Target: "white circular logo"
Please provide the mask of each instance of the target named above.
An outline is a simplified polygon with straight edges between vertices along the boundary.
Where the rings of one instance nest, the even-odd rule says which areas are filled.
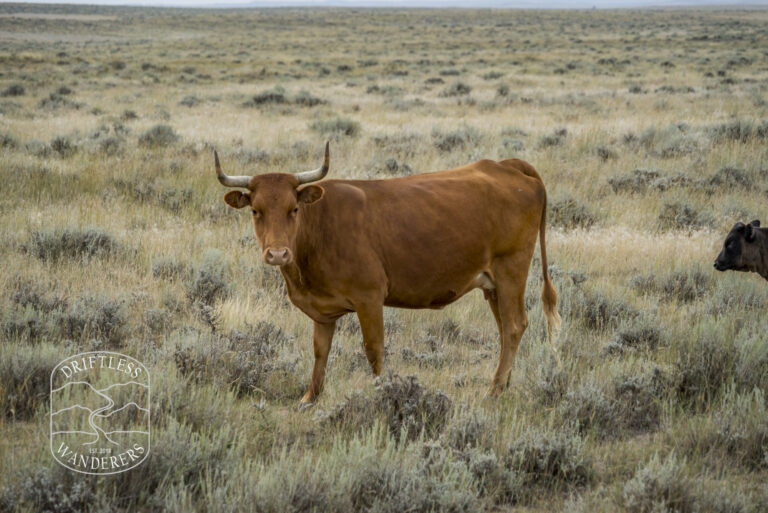
[[[116,352],[95,351],[74,355],[60,362],[52,371],[50,393],[50,446],[53,457],[62,465],[74,471],[89,474],[114,474],[135,468],[147,458],[150,448],[150,378],[146,367],[136,359]]]

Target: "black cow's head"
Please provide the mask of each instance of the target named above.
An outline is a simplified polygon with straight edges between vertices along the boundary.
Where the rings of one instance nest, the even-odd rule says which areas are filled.
[[[746,225],[741,222],[735,224],[727,236],[725,240],[723,248],[714,263],[714,268],[719,271],[735,270],[738,271],[757,271],[761,261],[761,255],[759,246],[756,242],[760,223],[758,219]]]

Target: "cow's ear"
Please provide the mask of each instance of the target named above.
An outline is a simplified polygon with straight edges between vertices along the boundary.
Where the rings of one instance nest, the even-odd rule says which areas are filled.
[[[754,226],[751,224],[747,225],[746,224],[746,228],[744,236],[746,241],[746,242],[751,243],[755,241],[756,234],[755,233]]]
[[[760,221],[758,220],[753,220],[750,224],[754,227],[760,227]]]
[[[323,197],[324,193],[324,189],[320,186],[316,185],[307,185],[301,189],[298,193],[298,201],[303,203],[310,204],[315,202],[319,200]]]
[[[224,200],[226,204],[233,208],[239,209],[244,207],[250,205],[250,193],[234,190],[227,192],[224,196]]]
[[[746,225],[740,221],[733,226],[732,231],[734,231],[739,233],[743,233],[745,229]]]

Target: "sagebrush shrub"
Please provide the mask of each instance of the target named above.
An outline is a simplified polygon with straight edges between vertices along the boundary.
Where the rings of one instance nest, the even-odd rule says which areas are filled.
[[[28,253],[42,260],[54,263],[64,258],[88,260],[93,257],[114,254],[122,247],[112,235],[102,229],[93,227],[77,228],[69,228],[37,231],[33,231],[22,245],[23,249]]]
[[[307,90],[302,90],[297,93],[293,99],[293,103],[305,107],[313,107],[327,103],[327,101],[315,96]]]
[[[161,148],[170,146],[176,143],[180,140],[180,137],[170,125],[162,124],[157,124],[146,131],[139,137],[138,142],[140,146],[151,148]]]
[[[707,128],[707,131],[712,140],[717,143],[725,141],[729,141],[745,143],[754,138],[760,140],[768,139],[768,120],[757,121],[752,119],[741,118],[730,122],[713,125]]]
[[[199,303],[207,306],[211,306],[218,300],[226,296],[228,292],[229,288],[228,282],[230,273],[228,263],[221,251],[214,249],[209,249],[204,254],[201,262],[187,286],[187,296],[192,303]]]
[[[598,220],[596,216],[586,204],[574,198],[568,197],[552,200],[548,204],[547,220],[552,226],[556,226],[568,229],[577,228],[588,228],[596,224]]]
[[[96,493],[96,481],[95,476],[85,476],[78,474],[76,479],[73,472],[69,472],[58,466],[51,467],[39,467],[35,469],[27,469],[23,474],[17,470],[18,475],[16,486],[7,486],[0,489],[0,511],[13,511],[27,509],[35,511],[42,511],[60,513],[77,513],[88,510],[95,503]]]
[[[346,400],[327,412],[319,412],[316,418],[320,423],[337,427],[349,426],[356,430],[370,428],[376,419],[380,419],[385,425],[392,436],[399,438],[402,432],[408,439],[414,440],[424,431],[428,437],[434,437],[442,431],[452,407],[452,402],[443,392],[430,390],[421,385],[415,376],[402,377],[391,373],[376,379],[374,391],[371,395],[358,392],[350,395]]]
[[[470,146],[478,145],[482,137],[481,133],[476,128],[465,125],[455,130],[446,132],[434,128],[431,134],[434,144],[439,151],[447,153],[457,150],[463,150]]]
[[[20,345],[4,342],[0,347],[0,381],[4,390],[0,394],[0,419],[19,420],[31,419],[35,414],[40,406],[47,403],[49,398],[51,373],[61,358],[60,348],[47,344],[41,344],[34,346]]]
[[[78,149],[77,144],[68,137],[64,136],[58,136],[51,140],[50,146],[54,152],[56,152],[61,158],[66,158],[70,157],[76,153]]]
[[[5,97],[12,97],[23,96],[26,92],[25,87],[21,84],[15,83],[17,84],[11,84],[4,89],[0,92],[0,96]]]
[[[455,450],[461,451],[474,448],[487,448],[496,431],[498,424],[498,419],[491,416],[481,409],[469,410],[459,409],[451,419],[443,435],[446,444]]]
[[[697,511],[695,482],[687,474],[683,465],[673,455],[667,456],[663,463],[656,454],[649,462],[637,469],[633,477],[624,485],[622,495],[623,505],[629,513],[655,513],[659,511],[673,511],[681,513],[693,513]]]
[[[339,117],[330,119],[314,121],[310,126],[311,129],[324,135],[336,137],[344,136],[351,137],[357,136],[361,132],[361,127],[359,122],[347,118]]]
[[[441,97],[451,97],[467,95],[472,91],[472,87],[465,83],[461,82],[454,82],[443,90],[440,94]]]
[[[714,223],[712,218],[707,212],[701,212],[691,205],[683,202],[668,202],[663,205],[658,217],[658,227],[661,231],[676,230],[689,230],[706,226],[710,226]]]
[[[68,309],[54,312],[51,321],[55,330],[61,337],[78,341],[85,339],[95,339],[116,347],[122,345],[126,333],[127,317],[126,300],[121,297],[112,297],[99,294],[86,294],[77,298]]]
[[[639,349],[648,349],[653,350],[662,344],[662,335],[655,320],[643,317],[639,317],[629,321],[620,327],[613,338],[604,348],[604,352],[619,354],[628,350]]]
[[[567,135],[567,129],[563,128],[557,130],[551,135],[542,136],[539,140],[538,146],[541,148],[547,148],[554,147],[562,145],[566,141]]]
[[[613,427],[615,413],[614,404],[604,391],[600,385],[592,380],[567,392],[559,408],[560,412],[564,419],[575,424],[581,433],[586,433],[592,428],[603,436],[605,431]]]
[[[702,333],[692,341],[680,345],[680,351],[675,365],[679,376],[678,395],[694,407],[703,407],[709,404],[720,390],[733,376],[736,358],[736,350],[733,341],[721,339],[716,333]]]
[[[507,468],[519,474],[526,486],[534,485],[549,489],[559,489],[570,486],[582,486],[592,481],[594,474],[592,463],[585,450],[584,441],[578,434],[568,430],[543,430],[528,428],[510,442],[505,462]]]
[[[0,148],[5,149],[15,149],[20,145],[18,140],[10,133],[6,131],[7,132],[0,132]]]
[[[191,271],[186,263],[175,259],[171,257],[159,257],[152,261],[152,274],[154,278],[169,279],[176,279],[189,277]]]
[[[709,179],[708,184],[714,189],[738,189],[736,188],[749,189],[753,184],[753,179],[745,170],[732,166],[725,166],[717,170]]]
[[[670,271],[664,274],[638,275],[632,278],[629,282],[630,286],[642,292],[649,291],[662,295],[665,299],[686,302],[694,301],[709,291],[710,287],[710,279],[708,275],[698,269]]]
[[[288,102],[285,91],[282,87],[277,87],[273,89],[266,90],[256,94],[243,104],[246,106],[258,106],[270,104],[284,104]]]
[[[768,408],[763,390],[756,388],[749,392],[739,395],[733,388],[724,396],[719,409],[715,414],[714,424],[710,430],[706,431],[704,437],[697,439],[698,447],[711,451],[715,450],[717,458],[725,458],[729,461],[753,471],[759,471],[768,467]]]
[[[618,325],[621,321],[636,317],[638,313],[635,309],[620,299],[609,297],[598,291],[587,291],[580,294],[580,299],[578,304],[574,306],[575,313],[583,319],[587,327],[591,329],[602,329],[606,327],[614,326]]]
[[[174,355],[176,366],[182,375],[187,376],[198,382],[211,382],[231,388],[239,395],[261,392],[270,398],[279,397],[298,397],[300,389],[296,372],[298,357],[291,349],[294,342],[293,338],[275,325],[264,320],[255,324],[247,326],[245,330],[233,330],[222,335],[212,334],[203,335],[193,332],[178,334]]]

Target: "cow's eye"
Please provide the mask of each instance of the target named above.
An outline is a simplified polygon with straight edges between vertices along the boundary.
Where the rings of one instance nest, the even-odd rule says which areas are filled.
[[[258,218],[259,216],[260,218],[261,214],[260,212],[256,210],[252,210],[252,212],[253,216]]]
[[[299,207],[297,207],[293,209],[293,214],[297,214],[299,209],[297,208]]]

